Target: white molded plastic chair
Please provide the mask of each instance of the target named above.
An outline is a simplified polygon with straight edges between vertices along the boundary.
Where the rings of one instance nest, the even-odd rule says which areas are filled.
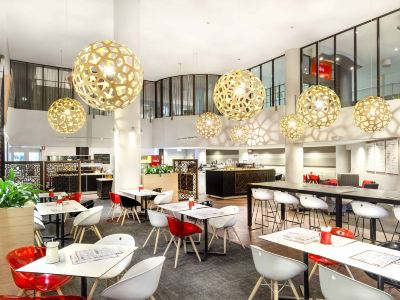
[[[324,222],[324,226],[327,226],[328,224],[325,219],[323,211],[328,211],[328,204],[323,200],[315,196],[302,194],[301,196],[300,194],[300,202],[303,207],[309,210],[310,210],[308,214],[309,218],[309,228],[320,228],[321,225],[319,215],[320,213]],[[314,212],[314,214],[313,221],[314,225],[311,225],[311,213]],[[302,215],[302,219],[301,222],[302,224],[304,220],[304,216],[305,216],[307,212],[305,210]],[[318,225],[318,227],[316,224],[315,217],[317,217]]]
[[[43,224],[42,220],[38,219],[35,215],[34,217],[34,234],[35,240],[38,246],[43,246],[43,240],[42,236],[41,231],[45,229],[45,225]]]
[[[100,222],[103,206],[97,206],[85,211],[81,212],[80,214],[75,217],[73,224],[75,231],[74,235],[75,237],[75,242],[81,243],[86,230],[91,230],[97,235],[99,239],[103,239],[96,225]]]
[[[34,210],[34,217],[40,220],[41,221],[43,221],[43,218],[37,210]]]
[[[156,254],[158,242],[159,240],[160,231],[165,228],[168,228],[168,221],[166,215],[160,212],[153,211],[151,210],[147,210],[148,215],[150,222],[153,227],[151,231],[145,241],[143,245],[143,249],[145,247],[150,238],[154,231],[157,231],[155,243],[154,248],[154,254]],[[168,239],[164,232],[163,232],[166,239],[168,242]]]
[[[391,240],[393,241],[395,235],[398,234],[400,235],[400,234],[397,230],[398,226],[400,222],[400,206],[398,205],[394,206],[393,209],[394,215],[397,220],[397,223]]]
[[[288,282],[296,299],[300,299],[299,295],[291,279],[303,272],[307,269],[307,266],[302,262],[289,258],[272,253],[266,251],[257,246],[251,245],[253,260],[257,271],[261,275],[256,284],[249,298],[249,300],[253,299],[256,293],[263,281],[266,283],[273,292],[274,296],[274,300],[278,300],[280,290],[277,283],[280,281]],[[270,284],[266,281],[271,281],[271,286]]]
[[[100,280],[107,280],[119,276],[130,264],[132,259],[133,253],[132,253],[116,265],[113,268],[109,270],[99,278],[96,278],[88,297],[87,300],[91,300],[94,294],[94,292]],[[103,238],[94,244],[108,245],[131,246],[135,247],[135,240],[132,235],[126,234],[112,234]]]
[[[385,292],[367,285],[330,269],[326,267],[319,265],[319,274],[321,290],[326,300],[393,300],[394,298],[390,295]]]
[[[389,215],[388,211],[382,207],[378,205],[372,203],[366,202],[357,201],[353,201],[351,204],[353,211],[357,218],[356,225],[356,229],[358,232],[358,224],[359,218],[361,218],[363,223],[362,234],[362,241],[365,239],[369,239],[364,237],[364,220],[365,218],[372,219],[377,219],[381,227],[386,241],[387,241],[387,238],[383,227],[380,219],[383,218],[388,217]]]
[[[273,222],[275,218],[275,207],[273,207],[274,203],[274,195],[273,191],[261,188],[252,188],[252,193],[254,200],[254,204],[253,208],[252,213],[253,218],[256,225],[261,225],[262,233],[264,229],[264,217],[266,217],[267,221],[266,227],[268,227],[270,222]],[[257,223],[257,219],[258,213],[261,207],[261,223]],[[253,229],[259,229],[258,227]],[[270,221],[269,218],[273,219]],[[255,215],[254,213],[255,210]]]
[[[282,220],[278,221],[279,214],[278,209],[279,211],[279,205],[283,204],[287,206],[291,206],[294,208],[299,205],[299,200],[294,196],[288,193],[283,192],[279,191],[275,191],[274,194],[274,200],[276,204],[276,209],[275,214],[274,225],[272,231],[274,231],[275,225],[276,224],[278,229],[278,224],[279,223],[283,225],[285,229],[288,221],[286,217],[283,223]],[[293,219],[288,222],[299,224],[300,226],[300,221],[297,215],[296,211],[293,216]],[[295,218],[297,218],[297,222],[294,221]]]
[[[130,268],[118,282],[107,288],[102,292],[101,296],[109,299],[128,300],[135,300],[154,299],[153,295],[158,287],[162,269],[165,257],[162,256],[158,257],[153,257],[142,261]]]
[[[162,194],[158,195],[154,198],[153,203],[156,205],[167,204],[172,202],[173,198],[173,191],[171,190],[166,191],[162,192]]]
[[[217,233],[218,229],[223,229],[224,231],[224,237],[223,235],[224,243],[224,252],[226,255],[226,244],[227,240],[228,232],[229,229],[233,229],[232,230],[242,246],[244,249],[244,246],[241,240],[234,227],[237,221],[237,219],[239,211],[239,207],[237,206],[227,206],[220,209],[222,211],[227,215],[225,216],[214,218],[209,219],[208,224],[212,227],[214,231],[211,239],[209,243],[208,247],[210,247]]]

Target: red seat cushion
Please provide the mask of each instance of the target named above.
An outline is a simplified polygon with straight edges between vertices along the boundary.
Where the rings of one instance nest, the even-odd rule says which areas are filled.
[[[170,231],[172,235],[179,237],[184,237],[199,233],[202,233],[202,229],[198,226],[192,223],[187,222],[183,222],[173,217],[169,216],[168,217],[168,222]]]
[[[366,184],[373,184],[376,182],[372,180],[363,180],[362,184],[362,188],[364,188]]]
[[[7,295],[0,295],[0,300],[42,300],[40,299],[47,300],[85,300],[86,298],[79,296],[44,296],[31,298],[31,297]]]

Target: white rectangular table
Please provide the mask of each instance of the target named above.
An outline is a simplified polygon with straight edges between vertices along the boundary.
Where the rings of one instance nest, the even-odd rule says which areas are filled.
[[[130,246],[116,246],[93,244],[78,244],[74,243],[60,250],[60,253],[65,253],[65,261],[47,265],[45,256],[17,270],[19,272],[26,272],[46,274],[51,274],[73,276],[81,277],[81,295],[86,298],[87,294],[87,278],[98,278],[107,272],[129,255],[135,251],[138,247]],[[73,265],[69,256],[75,252],[75,251],[93,249],[108,248],[116,247],[123,252],[116,257]]]
[[[304,263],[308,265],[308,254],[319,255],[332,260],[378,275],[378,288],[383,289],[383,277],[395,280],[400,282],[400,264],[396,263],[393,263],[385,267],[379,267],[366,263],[362,262],[351,257],[357,254],[370,250],[400,257],[400,251],[390,249],[367,243],[356,241],[349,243],[345,243],[349,240],[343,237],[332,236],[332,245],[326,245],[322,244],[318,241],[307,244],[292,241],[285,238],[285,234],[292,232],[295,233],[305,233],[316,232],[306,229],[297,227],[261,236],[258,238],[268,241],[292,248],[304,252]],[[308,283],[308,269],[304,273],[304,281],[305,299],[308,299],[309,294]]]
[[[177,202],[165,204],[158,205],[159,208],[170,211],[171,212],[175,212],[180,213],[178,212],[186,211],[190,210],[189,205],[189,201],[180,201],[182,202]],[[202,205],[204,204],[195,203],[195,209],[202,209],[207,208],[210,206]]]
[[[144,201],[144,211],[145,219],[147,220],[148,218],[147,213],[148,201],[147,197],[150,196],[162,195],[164,193],[160,193],[152,190],[147,189],[143,189],[139,191],[139,189],[123,189],[125,190],[121,190],[119,194],[126,197],[131,198],[135,199],[137,202],[137,197],[140,197],[140,201],[141,207],[142,209],[143,203],[143,199]]]
[[[54,198],[52,197],[50,197],[49,192],[45,192],[43,193],[39,193],[39,195],[38,195],[40,200],[48,198]],[[55,192],[54,195],[54,197],[59,197],[58,196],[64,197],[68,195],[66,192]]]
[[[62,209],[56,209],[56,202],[50,202],[38,203],[35,205],[37,210],[41,216],[47,216],[56,215],[56,234],[57,238],[61,240],[61,247],[64,247],[65,243],[64,224],[64,219],[63,215],[67,213],[75,213],[84,211],[88,210],[88,209],[75,200],[64,200],[63,203]],[[59,223],[61,214],[61,237],[59,234]]]

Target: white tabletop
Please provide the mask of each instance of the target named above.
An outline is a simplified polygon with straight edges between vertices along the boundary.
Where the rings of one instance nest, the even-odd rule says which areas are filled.
[[[19,272],[24,272],[39,273],[76,276],[98,278],[104,274],[137,249],[137,247],[129,246],[115,246],[123,252],[116,257],[73,265],[70,258],[70,255],[79,250],[97,249],[111,247],[110,245],[90,244],[79,244],[75,243],[68,246],[58,251],[61,253],[65,253],[65,261],[52,264],[46,264],[46,258],[44,257],[16,270]]]
[[[56,197],[60,196],[63,197],[67,196],[68,194],[65,192],[55,192],[54,195]],[[48,192],[44,193],[39,193],[39,198],[48,198],[50,197]]]
[[[95,180],[100,181],[113,181],[113,178],[98,178]]]
[[[357,241],[350,243],[345,243],[348,239],[336,236],[332,236],[332,245],[326,245],[322,244],[318,241],[307,244],[303,244],[286,239],[284,235],[290,232],[299,233],[309,233],[313,231],[297,227],[261,236],[258,238],[282,245],[308,253],[319,255],[332,260],[382,276],[388,278],[398,281],[400,281],[400,261],[391,264],[385,267],[379,267],[366,263],[362,262],[351,257],[357,254],[370,250],[391,255],[400,257],[400,251],[395,250]]]
[[[163,194],[161,193],[146,189],[142,189],[140,192],[138,189],[127,189],[125,190],[121,190],[121,193],[131,195],[140,197],[145,196],[149,196]]]
[[[180,212],[180,214],[197,219],[202,220],[227,216],[231,215],[235,215],[237,213],[225,213],[220,209],[210,207],[206,207],[206,208],[190,210],[188,210]]]
[[[189,201],[181,201],[183,202],[179,202],[164,204],[158,205],[158,207],[172,212],[181,212],[185,211],[190,210],[189,205]],[[195,203],[195,209],[201,209],[208,208],[210,207],[202,204]]]
[[[52,202],[38,203],[35,205],[40,215],[44,216],[45,215],[49,215],[62,214],[74,212],[80,212],[88,210],[82,205],[78,202],[74,200],[64,200],[63,202],[62,209],[57,209],[56,204],[56,202]]]

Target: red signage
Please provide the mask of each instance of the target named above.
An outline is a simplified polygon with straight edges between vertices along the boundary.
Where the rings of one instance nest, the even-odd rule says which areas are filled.
[[[332,73],[333,75],[332,68],[332,62],[324,60],[320,60],[319,63],[318,71],[319,73],[319,78],[322,78],[326,80],[332,80]],[[314,57],[311,62],[311,75],[316,75],[316,60]]]
[[[160,162],[159,155],[151,155],[151,166],[156,166],[160,165]]]

